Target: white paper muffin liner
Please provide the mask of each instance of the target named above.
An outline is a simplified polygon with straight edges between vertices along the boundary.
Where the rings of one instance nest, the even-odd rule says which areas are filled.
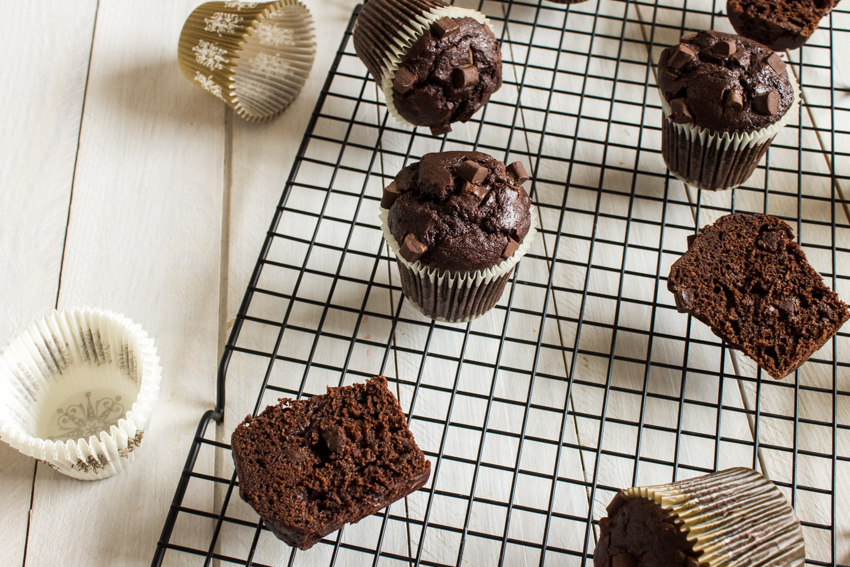
[[[805,564],[805,545],[800,524],[791,507],[779,489],[761,474],[747,468],[734,468],[671,484],[631,488],[623,491],[628,499],[643,498],[653,501],[667,511],[678,517],[677,522],[699,555],[698,561],[713,567],[796,567]]]
[[[197,7],[184,24],[178,47],[178,60],[183,74],[195,84],[225,102],[241,117],[252,122],[267,121],[282,112],[297,96],[308,78],[315,58],[316,46],[313,19],[308,9],[297,0],[282,0],[274,2],[210,2]]]
[[[760,130],[744,133],[715,132],[692,123],[680,124],[670,120],[671,107],[659,89],[664,119],[662,134],[662,155],[672,174],[683,183],[705,190],[724,190],[736,187],[744,183],[755,169],[775,136],[797,113],[800,97],[800,90],[794,76],[789,72],[787,76],[793,91],[793,101],[783,116],[776,122]]]
[[[457,19],[467,17],[473,19],[494,32],[487,17],[478,11],[450,6],[438,0],[410,0],[404,8],[411,9],[420,6],[415,18],[410,18],[402,12],[393,15],[385,14],[380,15],[393,20],[395,24],[386,27],[395,29],[396,35],[390,40],[379,38],[372,28],[367,32],[374,47],[378,49],[381,55],[363,53],[364,60],[383,93],[389,113],[399,124],[417,127],[400,115],[394,104],[393,81],[400,64],[408,51],[418,39],[428,31],[433,23],[444,17]],[[361,22],[362,15],[355,24],[355,29],[359,26],[369,26],[369,22]],[[384,39],[385,46],[374,45]]]
[[[442,272],[437,268],[425,266],[421,261],[409,262],[397,253],[400,246],[388,227],[388,209],[380,208],[381,229],[391,250],[396,257],[401,277],[402,289],[409,302],[425,316],[439,321],[453,323],[466,323],[483,315],[498,302],[513,269],[530,248],[536,236],[539,222],[536,210],[532,206],[530,227],[528,232],[512,257],[504,260],[492,268],[470,272]]]
[[[22,453],[40,460],[62,473],[78,479],[91,480],[107,478],[124,470],[135,458],[140,448],[159,390],[161,370],[153,341],[141,327],[122,315],[100,309],[79,308],[54,312],[35,322],[18,334],[0,352],[0,439]]]

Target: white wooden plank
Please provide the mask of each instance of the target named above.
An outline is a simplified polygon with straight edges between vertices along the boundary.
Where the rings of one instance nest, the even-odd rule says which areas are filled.
[[[86,304],[122,312],[143,326],[155,338],[164,371],[159,400],[138,461],[123,474],[108,481],[87,483],[71,480],[40,465],[36,481],[34,510],[28,548],[27,564],[149,565],[199,417],[213,402],[217,358],[219,267],[224,128],[223,105],[186,81],[178,69],[174,56],[180,27],[196,2],[102,2],[99,7],[59,301],[60,308]],[[178,524],[172,543],[210,541],[209,521]],[[209,509],[213,492],[210,483],[192,484],[184,504]],[[169,557],[166,564],[180,564],[179,558]],[[212,452],[202,454],[201,459],[212,459]]]
[[[0,247],[6,268],[0,276],[5,291],[0,300],[0,340],[10,339],[36,316],[55,306],[87,73],[97,3],[93,0],[79,3],[47,2],[22,4],[0,4],[0,18],[4,21],[38,22],[38,25],[10,26],[0,39],[0,48],[7,53],[26,53],[26,57],[10,57],[6,64],[5,79],[8,87],[0,93],[0,102],[7,111],[0,137],[4,157],[0,162],[0,173],[4,186],[0,194]],[[4,545],[0,547],[0,564],[23,565],[35,462],[0,443],[0,491],[6,496],[0,522]]]

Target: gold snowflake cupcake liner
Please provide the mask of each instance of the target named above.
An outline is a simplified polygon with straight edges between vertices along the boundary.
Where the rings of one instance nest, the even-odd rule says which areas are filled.
[[[262,122],[277,116],[297,97],[308,77],[314,62],[316,47],[313,19],[308,9],[299,0],[282,0],[274,2],[211,2],[203,4],[194,10],[185,23],[179,39],[178,61],[183,74],[196,85],[226,103],[241,117],[252,122]]]
[[[698,556],[699,563],[714,567],[742,567],[756,565],[768,567],[787,567],[802,566],[805,562],[805,544],[800,523],[781,491],[768,479],[756,471],[745,468],[733,468],[703,476],[670,484],[629,488],[622,493],[628,499],[644,498],[654,502],[673,516]]]
[[[121,472],[134,461],[142,443],[159,390],[161,371],[153,340],[136,324],[122,315],[99,309],[79,308],[54,312],[34,322],[0,350],[0,438],[18,451],[42,461],[63,474],[79,479],[92,480],[107,478]]]

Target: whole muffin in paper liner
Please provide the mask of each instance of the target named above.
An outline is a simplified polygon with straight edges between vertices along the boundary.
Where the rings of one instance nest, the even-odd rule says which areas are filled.
[[[497,303],[515,265],[530,247],[536,234],[537,219],[530,209],[530,201],[521,184],[529,178],[521,162],[515,162],[507,166],[489,155],[474,151],[462,152],[427,153],[421,160],[404,168],[384,190],[381,206],[382,229],[389,245],[396,256],[405,295],[425,315],[435,319],[452,322],[465,322],[484,314]]]
[[[663,113],[662,140],[662,156],[673,174],[685,183],[702,189],[717,190],[732,188],[742,184],[751,176],[776,134],[795,114],[799,97],[797,85],[781,58],[767,47],[743,37],[708,30],[683,36],[677,45],[668,47],[662,52],[658,66],[658,81]]]
[[[619,492],[607,507],[608,515],[599,521],[601,532],[594,554],[594,567],[797,567],[805,563],[805,546],[800,523],[784,496],[776,486],[761,474],[747,468],[733,468],[704,476],[669,484],[645,487],[635,487]]]
[[[468,121],[500,87],[502,82],[501,50],[485,16],[477,11],[453,7],[439,0],[370,0],[363,8],[355,25],[353,37],[356,52],[383,91],[390,114],[402,123],[429,127],[435,136],[451,131],[451,123]]]

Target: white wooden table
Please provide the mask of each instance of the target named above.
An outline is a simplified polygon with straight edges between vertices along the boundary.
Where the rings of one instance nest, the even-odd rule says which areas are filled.
[[[0,444],[0,565],[149,565],[200,415],[214,405],[216,368],[231,325],[312,110],[356,0],[304,0],[316,19],[319,42],[315,67],[301,95],[281,117],[266,125],[249,125],[183,78],[176,63],[177,34],[198,0],[104,0],[0,2],[0,21],[8,22],[0,42],[9,57],[3,75],[3,127],[0,131],[0,256],[2,263],[0,306],[0,341],[8,338],[40,314],[54,308],[88,305],[117,311],[141,324],[155,338],[163,369],[162,392],[139,461],[115,479],[89,483],[71,480]],[[785,390],[762,392],[762,406],[778,414],[799,403],[803,415],[816,415],[821,403],[816,396],[788,400]],[[850,563],[850,515],[838,516],[838,562]],[[820,464],[801,459],[797,475],[812,487],[822,485]],[[839,508],[845,508],[850,494],[850,469],[840,462]],[[578,388],[571,403],[574,411],[595,412],[593,395],[580,397]],[[766,452],[761,465],[787,482],[787,463],[773,463]],[[208,542],[211,523],[200,523],[182,536]],[[754,398],[749,383],[734,391],[740,405],[750,407]],[[596,436],[596,430],[573,423],[573,441]],[[820,272],[831,272],[831,260],[816,252],[811,259]],[[763,444],[788,431],[772,431],[768,420],[760,436]],[[613,471],[598,472],[611,485],[630,482]],[[847,62],[841,60],[836,85],[850,81]],[[739,358],[736,371],[754,376],[754,368]],[[470,565],[486,564],[472,549],[464,559]],[[728,193],[703,198],[727,207]],[[649,408],[658,423],[665,422],[664,407]],[[848,423],[846,398],[841,400],[839,422]],[[842,113],[838,127],[850,128],[850,113]],[[814,540],[809,545],[825,551],[830,542]],[[802,378],[832,386],[822,375]],[[229,431],[240,417],[231,413],[225,427]],[[824,440],[814,435],[810,447],[823,447]],[[576,309],[568,300],[561,300],[561,310]],[[848,265],[838,266],[839,273],[850,274]],[[627,401],[613,411],[628,412]],[[604,315],[606,306],[588,307]],[[850,232],[841,231],[843,248]],[[846,301],[850,290],[838,289]],[[664,248],[683,249],[679,242]]]

